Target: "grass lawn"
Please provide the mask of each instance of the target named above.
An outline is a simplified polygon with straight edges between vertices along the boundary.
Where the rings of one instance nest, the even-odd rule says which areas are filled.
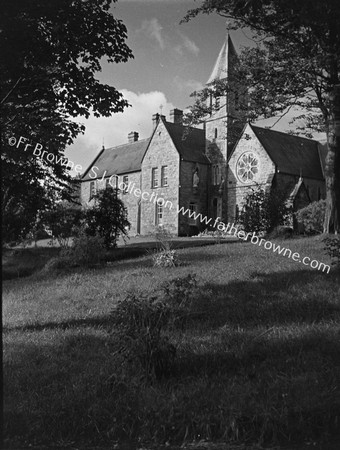
[[[116,442],[142,442],[151,445],[209,440],[219,442],[274,444],[324,442],[338,437],[340,414],[340,329],[339,325],[340,273],[334,268],[328,275],[249,243],[235,243],[178,250],[182,265],[175,268],[152,268],[150,256],[118,261],[105,268],[84,270],[69,269],[57,276],[37,274],[4,282],[3,306],[4,348],[4,430],[6,448],[23,448],[33,445],[49,445],[64,448],[79,448],[112,446]],[[183,277],[195,273],[199,284],[196,301],[198,309],[204,304],[204,313],[171,332],[171,342],[178,350],[172,372],[165,379],[146,383],[131,361],[123,365],[116,353],[110,313],[116,303],[130,292],[151,293],[169,279]],[[282,245],[303,255],[330,264],[319,238],[283,240]]]

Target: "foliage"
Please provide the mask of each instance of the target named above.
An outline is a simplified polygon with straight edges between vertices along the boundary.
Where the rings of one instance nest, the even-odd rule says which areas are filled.
[[[178,263],[178,258],[176,250],[167,250],[161,249],[163,250],[157,250],[152,253],[152,257],[153,265],[156,267],[174,267],[179,264]]]
[[[99,191],[95,198],[94,206],[86,211],[87,234],[94,236],[97,234],[103,238],[104,244],[107,249],[113,248],[117,246],[117,241],[120,235],[124,238],[128,235],[128,229],[130,228],[130,224],[127,218],[127,211],[122,200],[117,196],[117,190],[110,187]]]
[[[93,235],[89,235],[86,228],[86,225],[83,224],[75,230],[76,235],[73,239],[72,247],[64,248],[60,256],[67,259],[70,265],[81,266],[87,266],[85,267],[94,266],[100,264],[104,256],[104,239],[97,234]]]
[[[192,308],[194,299],[197,294],[197,282],[195,274],[189,274],[185,277],[173,279],[161,285],[159,289],[154,291],[150,294],[136,293],[130,293],[121,301],[117,305],[111,315],[112,322],[119,337],[119,353],[123,355],[124,359],[130,361],[138,360],[144,376],[148,380],[159,379],[170,374],[175,360],[176,352],[175,346],[170,343],[170,334],[178,324],[184,323]]]
[[[299,210],[295,214],[298,221],[303,224],[304,230],[307,234],[322,233],[323,231],[323,227],[325,214],[326,202],[325,200],[320,200],[316,202],[313,202],[305,207]]]
[[[157,227],[155,234],[155,236],[157,243],[157,247],[156,251],[152,252],[151,255],[153,262],[154,267],[174,267],[179,264],[177,251],[173,247],[172,236],[170,232],[166,228],[162,227]]]
[[[286,239],[292,238],[294,229],[293,231],[292,227],[286,226],[279,225],[274,228],[270,234],[269,237],[271,239],[281,238]]]
[[[4,2],[0,19],[1,45],[0,79],[2,95],[1,99],[2,157],[2,201],[6,218],[5,223],[6,239],[11,239],[9,231],[14,224],[12,235],[18,226],[24,235],[34,222],[37,211],[48,207],[50,197],[70,198],[72,194],[66,160],[64,153],[66,146],[72,143],[79,133],[84,132],[84,126],[73,119],[80,116],[89,117],[91,111],[97,117],[123,111],[128,104],[114,87],[99,82],[96,75],[100,69],[103,58],[112,63],[126,62],[133,55],[126,43],[127,31],[122,21],[113,17],[110,11],[111,0],[18,0],[14,2]],[[51,161],[34,155],[33,150],[37,144],[55,157]],[[18,147],[9,146],[9,139],[14,138],[18,141],[21,136],[25,141]],[[19,227],[22,220],[22,231]]]
[[[229,19],[228,27],[232,29],[251,28],[256,46],[243,52],[237,69],[241,80],[246,80],[243,90],[247,90],[250,109],[247,114],[249,120],[259,117],[271,117],[278,114],[282,117],[294,107],[302,108],[295,118],[305,121],[299,130],[310,135],[310,131],[327,131],[328,153],[326,160],[326,177],[327,205],[323,232],[336,231],[340,226],[340,134],[337,124],[340,118],[340,35],[338,31],[338,24],[340,20],[340,3],[336,0],[302,0],[298,2],[294,0],[268,0],[263,4],[257,0],[204,0],[201,6],[188,12],[184,20],[187,21],[201,13],[209,14],[215,12]],[[232,90],[232,83],[224,79],[215,89],[213,84],[210,88],[212,95],[216,90],[217,96]],[[204,107],[198,95],[198,103],[193,108],[193,119],[197,122],[201,121],[205,114]],[[202,96],[203,104],[206,100],[206,95]]]
[[[192,305],[193,296],[198,293],[197,290],[198,284],[196,274],[188,274],[187,276],[183,277],[176,278],[166,282],[162,285],[162,289],[165,295],[167,303],[171,305],[175,309],[179,308],[180,309],[190,309]]]
[[[339,416],[339,276],[335,270],[327,275],[250,244],[209,246],[179,250],[193,264],[175,270],[177,278],[187,276],[194,269],[200,285],[194,295],[195,303],[202,297],[210,297],[211,307],[201,320],[170,332],[171,343],[176,347],[176,357],[169,376],[152,383],[144,383],[135,369],[139,362],[131,357],[131,363],[122,364],[122,358],[116,352],[116,336],[108,316],[116,300],[124,298],[127,287],[138,286],[145,294],[167,281],[167,273],[149,267],[147,257],[104,271],[78,271],[55,280],[31,278],[7,281],[3,296],[3,345],[4,413],[3,428],[5,447],[20,448],[55,446],[79,448],[132,448],[136,442],[138,448],[184,447],[225,449],[228,441],[231,447],[243,449],[248,447],[269,448],[302,448],[306,442],[316,442],[315,447],[337,449]],[[323,244],[317,237],[297,239],[288,246],[301,254],[318,260],[323,253]]]
[[[157,296],[151,296],[131,293],[118,303],[111,316],[115,332],[119,332],[120,339],[119,343],[120,347],[119,351],[127,360],[132,361],[137,360],[139,363],[144,375],[147,380],[151,379],[160,378],[168,373],[175,357],[176,349],[169,341],[168,337],[164,335],[164,330],[168,324],[171,316],[171,307],[163,301]]]
[[[70,238],[75,235],[75,230],[80,224],[83,214],[80,208],[74,207],[60,203],[55,205],[53,209],[42,212],[39,220],[47,230],[51,232],[52,239],[56,239],[59,244],[62,248],[68,247],[70,242]]]
[[[24,181],[19,185],[15,196],[10,193],[11,188],[6,188],[4,181],[6,174],[4,168],[2,174],[2,192],[3,196],[2,209],[2,239],[5,244],[17,244],[23,241],[35,225],[37,220],[37,211],[51,206],[53,196],[49,199],[45,198],[44,188],[37,183],[35,185],[35,192],[37,196],[26,197]]]
[[[240,214],[239,222],[243,227],[246,232],[264,233],[270,233],[273,229],[279,225],[283,225],[290,213],[290,209],[286,204],[286,197],[283,192],[276,189],[271,189],[269,193],[265,191],[260,187],[252,190],[245,198],[245,203]]]
[[[338,236],[330,236],[322,240],[325,244],[325,249],[326,253],[330,256],[332,260],[332,264],[340,267],[340,237]]]

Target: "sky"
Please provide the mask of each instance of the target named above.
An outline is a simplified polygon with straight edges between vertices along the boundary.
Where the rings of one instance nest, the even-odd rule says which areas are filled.
[[[152,130],[152,115],[160,112],[168,118],[170,110],[174,108],[185,110],[193,103],[190,93],[201,88],[207,81],[226,37],[226,20],[216,14],[198,16],[187,23],[180,23],[187,11],[200,5],[200,0],[120,0],[112,4],[111,11],[115,17],[122,20],[126,26],[128,37],[127,42],[135,57],[126,63],[116,64],[102,60],[102,71],[96,75],[99,81],[113,86],[119,90],[131,105],[122,113],[118,113],[108,118],[96,118],[92,116],[87,120],[79,117],[79,121],[85,124],[86,130],[84,135],[80,135],[66,151],[66,156],[75,164],[81,164],[84,171],[97,155],[103,145],[107,148],[126,143],[128,132],[137,131],[140,139],[149,137]],[[235,47],[238,52],[244,47],[254,45],[249,32],[239,30],[229,32]],[[273,127],[281,132],[289,130],[289,116]],[[263,126],[272,124],[275,120],[258,123]]]

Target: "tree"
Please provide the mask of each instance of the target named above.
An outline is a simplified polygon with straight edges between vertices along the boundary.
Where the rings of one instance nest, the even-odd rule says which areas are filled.
[[[71,194],[69,187],[70,178],[67,167],[67,160],[63,158],[65,149],[85,127],[73,119],[80,116],[88,118],[91,110],[98,117],[122,111],[128,104],[114,87],[98,82],[95,73],[101,70],[101,58],[105,57],[110,62],[118,63],[125,62],[133,56],[126,42],[126,26],[109,12],[112,0],[18,0],[14,2],[4,2],[0,21],[2,58],[0,63],[1,97],[2,155],[3,178],[2,182],[3,206],[10,216],[12,210],[24,217],[31,204],[38,209],[48,205],[51,193],[47,189],[53,190],[56,197],[61,192],[63,197],[69,198]],[[48,160],[32,153],[38,143],[53,157]]]
[[[83,213],[81,209],[67,204],[60,203],[56,205],[50,210],[43,211],[40,219],[42,224],[50,230],[52,238],[57,240],[61,248],[68,247],[70,239],[75,235],[75,231],[80,225],[80,223],[83,217]]]
[[[256,234],[264,232],[269,233],[273,231],[277,226],[284,225],[286,221],[292,213],[291,208],[287,206],[285,201],[286,197],[285,193],[276,189],[272,189],[268,192],[259,187],[258,187],[247,194],[242,211],[241,210],[239,221],[246,232],[255,232]]]
[[[127,229],[130,229],[130,224],[127,218],[127,211],[122,200],[117,196],[117,189],[113,189],[111,186],[107,188],[99,191],[97,195],[94,197],[95,203],[93,207],[87,210],[86,215],[87,233],[92,236],[99,235],[104,239],[104,244],[107,249],[116,247],[118,238],[121,234],[124,238],[127,234]]]
[[[251,117],[262,115],[268,117],[277,113],[284,114],[295,105],[307,108],[307,113],[299,117],[306,119],[307,131],[317,128],[325,130],[327,135],[328,151],[326,162],[326,181],[327,203],[324,227],[324,232],[338,232],[340,228],[340,27],[340,3],[336,0],[264,0],[260,2],[256,0],[205,0],[200,7],[188,12],[184,20],[189,20],[201,13],[209,14],[215,12],[233,21],[230,28],[248,27],[252,29],[255,37],[261,41],[255,49],[248,49],[241,59],[241,76],[248,81],[251,100]]]

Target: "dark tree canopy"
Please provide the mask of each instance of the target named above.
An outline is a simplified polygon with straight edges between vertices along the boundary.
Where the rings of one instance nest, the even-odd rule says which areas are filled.
[[[294,106],[304,107],[305,111],[298,118],[305,119],[304,133],[308,134],[313,130],[323,131],[327,132],[328,148],[326,171],[327,203],[324,232],[339,230],[340,224],[340,25],[340,1],[334,0],[205,0],[199,8],[189,11],[184,20],[189,20],[201,13],[217,13],[231,20],[229,26],[234,29],[250,27],[259,43],[256,48],[246,50],[241,57],[239,72],[239,78],[246,82],[250,99],[250,110],[247,115],[251,119],[261,116],[270,117],[276,114],[284,114]],[[199,102],[194,108],[194,116],[199,117]],[[230,89],[227,81],[225,89]]]
[[[39,187],[43,185],[53,187],[55,192],[66,188],[70,179],[67,168],[56,161],[49,162],[31,154],[34,147],[38,142],[50,153],[63,156],[65,148],[85,128],[73,118],[80,116],[89,117],[91,110],[95,116],[105,116],[122,111],[128,104],[113,86],[100,83],[95,74],[101,70],[100,62],[102,57],[113,63],[126,62],[133,55],[126,43],[127,31],[122,21],[114,18],[110,11],[111,0],[18,0],[4,2],[0,20],[2,57],[0,62],[2,143],[3,147],[2,163],[3,171],[3,206],[11,215],[13,206],[18,214],[35,198],[37,207],[42,207],[50,198],[50,193],[43,195]],[[8,141],[13,136],[18,139],[23,135],[32,146],[25,151],[23,145],[18,148],[9,146]]]

